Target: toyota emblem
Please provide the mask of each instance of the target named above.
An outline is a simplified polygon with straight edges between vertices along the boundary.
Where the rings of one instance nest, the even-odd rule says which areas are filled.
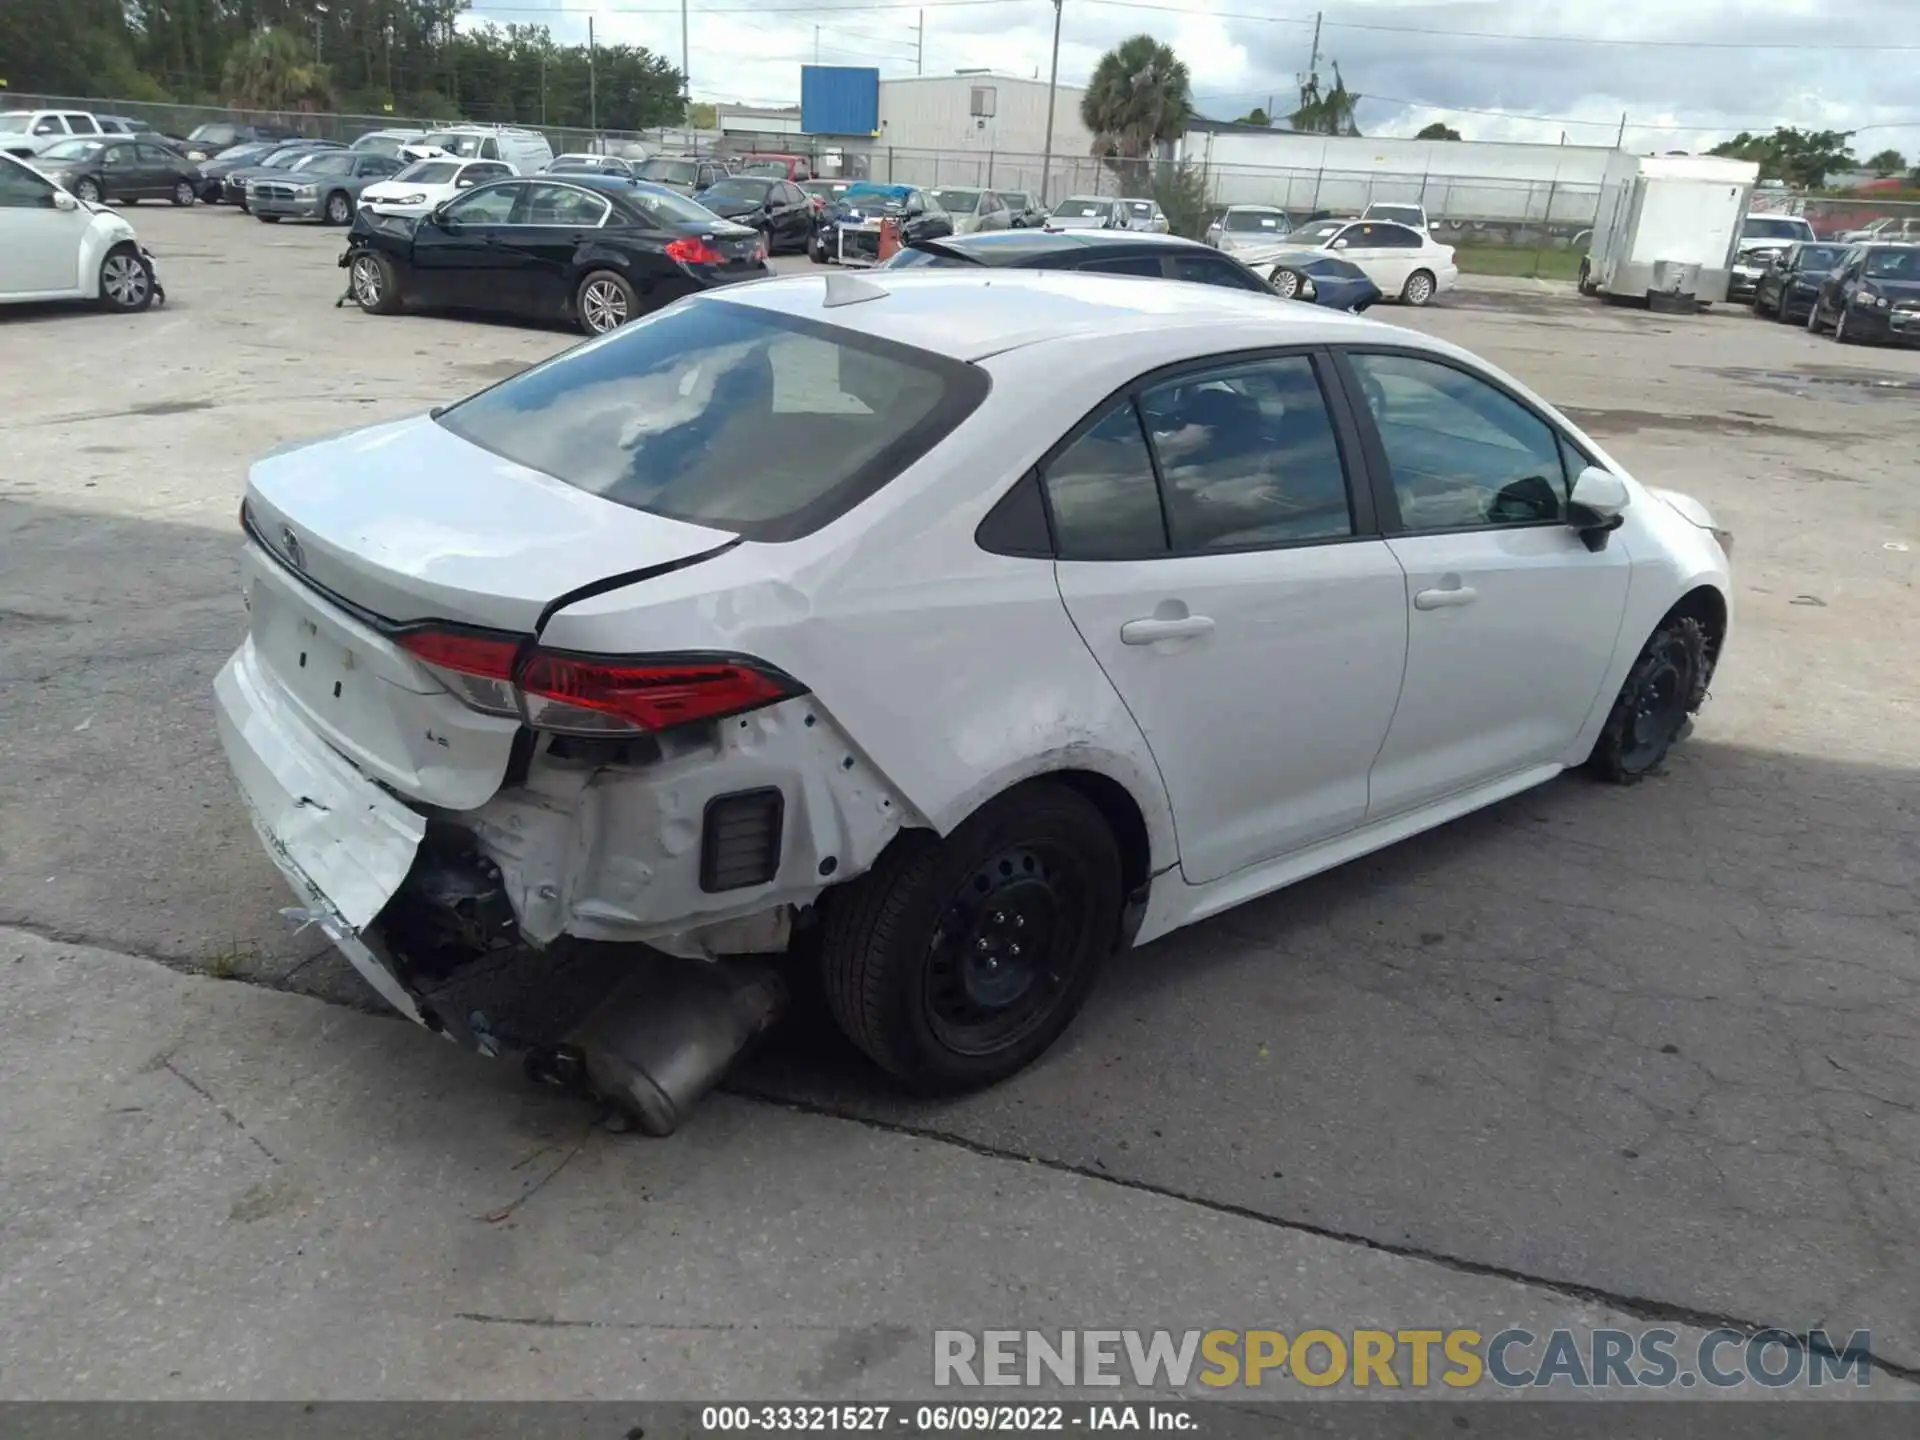
[[[288,563],[296,570],[305,570],[305,561],[303,548],[297,536],[290,527],[283,525],[280,531],[281,546]]]

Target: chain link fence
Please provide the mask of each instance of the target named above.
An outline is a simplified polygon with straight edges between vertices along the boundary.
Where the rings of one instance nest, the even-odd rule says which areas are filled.
[[[1598,211],[1598,185],[1490,177],[1204,165],[1197,167],[1210,205],[1263,204],[1278,206],[1295,217],[1357,214],[1376,201],[1420,204],[1449,244],[1565,250],[1581,244]],[[951,185],[1018,191],[1056,203],[1072,194],[1121,194],[1122,182],[1111,167],[1089,156],[978,150],[911,149],[791,134],[730,134],[671,127],[646,131],[595,130],[547,125],[531,119],[518,122],[545,133],[555,152],[711,154],[724,158],[756,151],[807,155],[816,173],[927,187]],[[166,134],[185,136],[202,123],[271,124],[312,138],[342,141],[379,129],[431,130],[456,122],[449,117],[264,111],[8,93],[5,104],[15,109],[79,109],[141,121]],[[1920,240],[1920,200],[1858,192],[1841,196],[1821,196],[1763,187],[1753,197],[1754,210],[1804,215],[1823,239],[1870,230],[1891,239]]]

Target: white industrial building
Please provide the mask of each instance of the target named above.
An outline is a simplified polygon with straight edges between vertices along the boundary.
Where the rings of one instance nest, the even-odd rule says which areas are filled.
[[[942,151],[978,155],[1041,155],[1046,143],[1048,82],[986,71],[965,71],[947,74],[882,79],[879,83],[880,134],[873,145],[901,150]],[[1056,91],[1052,150],[1055,155],[1084,156],[1090,153],[1093,137],[1081,120],[1082,88],[1060,85]]]

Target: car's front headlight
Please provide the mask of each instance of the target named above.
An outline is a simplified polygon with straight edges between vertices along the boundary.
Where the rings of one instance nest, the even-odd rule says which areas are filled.
[[[292,186],[293,192],[296,196],[307,197],[315,195],[318,187],[312,183],[303,183]]]
[[[428,198],[424,193],[415,193],[391,199],[388,203],[412,205],[425,203]]]

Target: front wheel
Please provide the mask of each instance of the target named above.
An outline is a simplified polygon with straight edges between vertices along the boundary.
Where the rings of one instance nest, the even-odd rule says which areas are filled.
[[[170,198],[172,203],[177,207],[189,207],[196,203],[197,196],[193,186],[190,182],[183,180],[176,183],[172,190]]]
[[[1424,307],[1431,301],[1437,288],[1434,276],[1425,270],[1417,270],[1406,280],[1401,296],[1402,302],[1412,307]]]
[[[398,312],[403,302],[397,275],[391,263],[382,255],[367,250],[354,256],[349,269],[349,285],[353,299],[366,314],[389,315]]]
[[[1118,934],[1122,897],[1120,858],[1114,838],[1100,812],[1075,790],[1040,780],[1020,787],[985,805],[944,840],[922,830],[899,835],[869,873],[826,896],[821,958],[827,1002],[839,1029],[877,1064],[915,1089],[935,1093],[974,1089],[1007,1078],[1034,1060],[1063,1033],[1081,1006]]]
[[[598,271],[586,276],[576,293],[575,310],[579,325],[587,334],[596,336],[618,328],[634,316],[638,308],[637,296],[631,285],[624,277],[609,271]]]
[[[155,287],[153,270],[146,258],[132,245],[122,245],[109,253],[102,262],[99,280],[99,302],[104,309],[121,313],[138,313],[148,309],[154,297]]]
[[[1833,334],[1836,342],[1842,344],[1858,344],[1858,332],[1849,333],[1848,320],[1851,306],[1843,305],[1836,315]]]
[[[1302,278],[1298,272],[1282,267],[1276,267],[1270,274],[1269,279],[1276,292],[1281,298],[1292,299],[1300,298],[1302,287]]]
[[[1817,295],[1808,310],[1805,327],[1809,334],[1818,335],[1822,330],[1820,315],[1820,301]]]
[[[1595,776],[1620,784],[1635,784],[1658,767],[1704,700],[1712,671],[1707,632],[1698,619],[1686,616],[1666,619],[1646,643],[1625,681],[1586,765]]]
[[[73,190],[75,197],[88,204],[97,204],[103,200],[103,192],[99,183],[91,178],[83,178],[76,183]]]
[[[353,202],[345,192],[336,192],[328,197],[325,208],[325,223],[336,226],[345,226],[351,222],[353,215]]]

